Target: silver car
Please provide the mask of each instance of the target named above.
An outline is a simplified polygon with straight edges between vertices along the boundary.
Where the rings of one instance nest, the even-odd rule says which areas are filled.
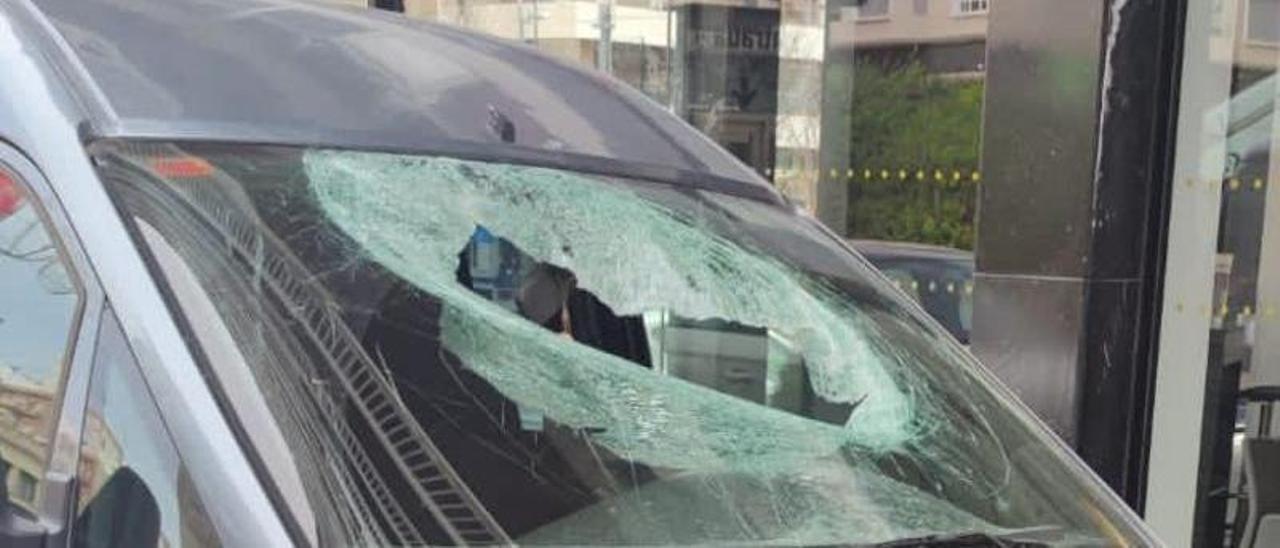
[[[766,182],[678,119],[615,80],[569,67],[523,46],[392,16],[281,0],[0,0],[0,474],[0,546],[413,546],[429,544],[974,546],[1155,545],[1134,514],[938,325],[887,283],[839,238],[787,204]]]

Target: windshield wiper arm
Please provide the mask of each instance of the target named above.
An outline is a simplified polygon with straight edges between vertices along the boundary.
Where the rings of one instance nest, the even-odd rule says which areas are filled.
[[[1017,532],[1007,535],[1002,535],[978,532],[966,532],[951,534],[937,534],[896,540],[868,545],[871,548],[941,547],[970,548],[1048,548],[1050,544],[1017,538]]]

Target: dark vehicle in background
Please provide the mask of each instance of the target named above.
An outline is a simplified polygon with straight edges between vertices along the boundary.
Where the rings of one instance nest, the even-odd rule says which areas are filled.
[[[986,370],[837,237],[781,198],[768,183],[676,117],[614,80],[567,66],[523,46],[388,15],[282,0],[0,0],[0,472],[0,546],[34,546],[794,545],[1155,545],[1140,520]]]
[[[896,285],[915,300],[960,342],[967,345],[969,341],[973,311],[973,284],[974,260],[972,252],[932,245],[874,240],[852,240],[851,245]]]

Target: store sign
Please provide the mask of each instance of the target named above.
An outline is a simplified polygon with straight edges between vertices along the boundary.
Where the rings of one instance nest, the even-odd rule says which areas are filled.
[[[729,116],[735,113],[772,114],[776,112],[779,36],[779,11],[775,9],[742,8],[710,5],[689,5],[684,7],[680,17],[683,25],[685,64],[684,79],[688,108],[699,111],[712,111]]]
[[[778,42],[779,32],[777,27],[748,27],[737,26],[724,29],[697,29],[692,32],[691,41],[691,48],[695,50],[707,51],[750,52],[775,53],[778,49]]]

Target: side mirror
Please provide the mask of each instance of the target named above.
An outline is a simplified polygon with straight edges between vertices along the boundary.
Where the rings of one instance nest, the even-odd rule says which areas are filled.
[[[0,545],[15,548],[39,548],[43,546],[47,533],[46,529],[38,520],[36,516],[12,503],[9,498],[8,487],[9,473],[11,465],[0,456]]]

